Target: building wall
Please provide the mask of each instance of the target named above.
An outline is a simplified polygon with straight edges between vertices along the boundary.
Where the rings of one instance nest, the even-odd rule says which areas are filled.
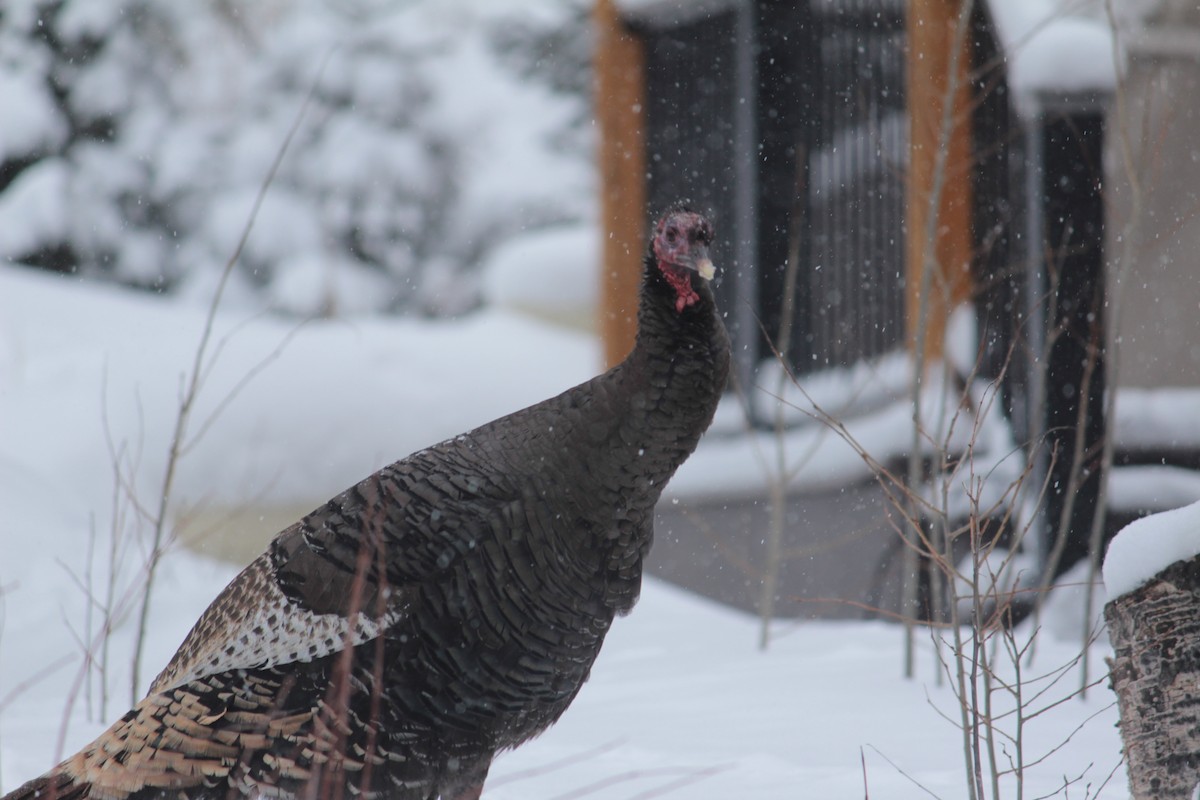
[[[1111,291],[1121,286],[1119,299],[1110,294],[1110,335],[1119,337],[1118,384],[1124,386],[1200,386],[1200,7],[1192,0],[1159,0],[1144,18],[1145,27],[1130,34],[1128,69],[1124,83],[1124,99],[1112,104],[1106,150],[1109,214],[1107,229],[1108,283]],[[1124,153],[1126,143],[1142,196],[1136,202]]]

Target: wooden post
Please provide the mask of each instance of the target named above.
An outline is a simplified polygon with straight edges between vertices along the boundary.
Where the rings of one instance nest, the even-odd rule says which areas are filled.
[[[646,214],[645,181],[644,101],[645,95],[643,43],[622,24],[612,0],[597,0],[593,17],[596,31],[595,72],[595,112],[599,124],[600,221],[602,236],[602,284],[599,319],[606,367],[622,360],[633,347],[636,331],[636,317]]]
[[[907,187],[906,311],[910,349],[915,349],[918,327],[925,326],[924,353],[927,364],[942,354],[946,321],[952,308],[969,297],[972,244],[970,167],[971,160],[969,35],[962,40],[952,124],[947,141],[943,141],[943,110],[949,90],[949,79],[957,20],[963,0],[909,0],[907,23],[908,48],[907,71],[907,101],[910,113],[910,160]],[[939,153],[942,148],[947,149],[933,242],[926,242]],[[921,288],[927,248],[933,246],[934,266],[924,319],[921,319]]]
[[[1115,655],[1109,662],[1112,687],[1117,696],[1131,792],[1134,800],[1190,800],[1200,779],[1200,715],[1197,710],[1197,700],[1200,696],[1200,556],[1173,564],[1148,583],[1109,602],[1104,610]]]

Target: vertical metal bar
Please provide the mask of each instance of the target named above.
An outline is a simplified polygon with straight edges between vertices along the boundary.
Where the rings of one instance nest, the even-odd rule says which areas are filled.
[[[1025,328],[1027,332],[1030,373],[1025,411],[1030,443],[1033,448],[1030,483],[1031,487],[1042,487],[1049,469],[1049,452],[1044,438],[1046,386],[1045,374],[1047,365],[1046,328],[1050,321],[1045,301],[1046,279],[1044,259],[1044,232],[1042,192],[1045,153],[1042,140],[1043,120],[1040,113],[1030,115],[1022,124],[1026,150],[1024,162],[1024,244],[1023,261],[1025,266],[1024,293]],[[1038,524],[1032,527],[1037,538],[1037,552],[1043,560],[1049,552],[1055,522],[1048,518],[1047,504],[1041,503],[1037,511]]]
[[[756,365],[749,355],[755,352],[756,322],[760,265],[757,228],[758,162],[755,156],[757,149],[756,115],[758,106],[755,54],[756,27],[755,19],[758,0],[745,0],[738,5],[735,24],[735,90],[733,99],[734,179],[734,236],[733,249],[735,264],[732,277],[734,281],[734,307],[726,310],[735,323],[738,334],[734,343],[737,357],[737,376],[746,391],[752,386]]]
[[[841,198],[844,175],[843,165],[844,153],[837,145],[842,121],[841,111],[843,106],[844,61],[838,27],[832,14],[823,18],[834,63],[830,70],[834,76],[833,91],[831,95],[829,123],[826,136],[825,147],[831,166],[832,181],[827,199],[829,215],[831,247],[829,257],[823,266],[824,276],[822,298],[823,312],[821,367],[826,369],[832,360],[835,338],[833,327],[834,316],[828,302],[831,292],[837,289],[838,271],[843,261],[843,236],[844,226],[841,211]]]
[[[873,299],[876,288],[868,272],[870,233],[869,221],[871,210],[870,186],[866,147],[870,137],[870,111],[876,102],[875,98],[866,96],[866,87],[876,88],[873,82],[860,80],[870,63],[873,41],[869,28],[858,27],[855,33],[859,45],[856,49],[855,102],[854,134],[855,138],[854,193],[856,227],[855,246],[856,254],[851,284],[851,288],[858,300],[854,325],[857,330],[855,346],[848,363],[872,355],[874,338],[872,332],[873,312]],[[865,2],[860,0],[857,10],[862,21],[868,19]]]

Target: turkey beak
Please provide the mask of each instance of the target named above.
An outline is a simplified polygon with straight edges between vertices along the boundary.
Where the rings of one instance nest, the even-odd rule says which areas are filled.
[[[690,266],[706,281],[711,281],[715,274],[715,266],[709,257],[707,247],[698,244],[695,258],[692,261]]]

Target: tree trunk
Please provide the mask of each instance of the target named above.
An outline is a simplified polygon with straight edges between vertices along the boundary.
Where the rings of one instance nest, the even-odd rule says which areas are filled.
[[[1108,603],[1105,611],[1115,655],[1110,661],[1112,686],[1117,696],[1131,790],[1134,800],[1189,800],[1200,779],[1200,555],[1187,561],[1176,562],[1145,585]]]

